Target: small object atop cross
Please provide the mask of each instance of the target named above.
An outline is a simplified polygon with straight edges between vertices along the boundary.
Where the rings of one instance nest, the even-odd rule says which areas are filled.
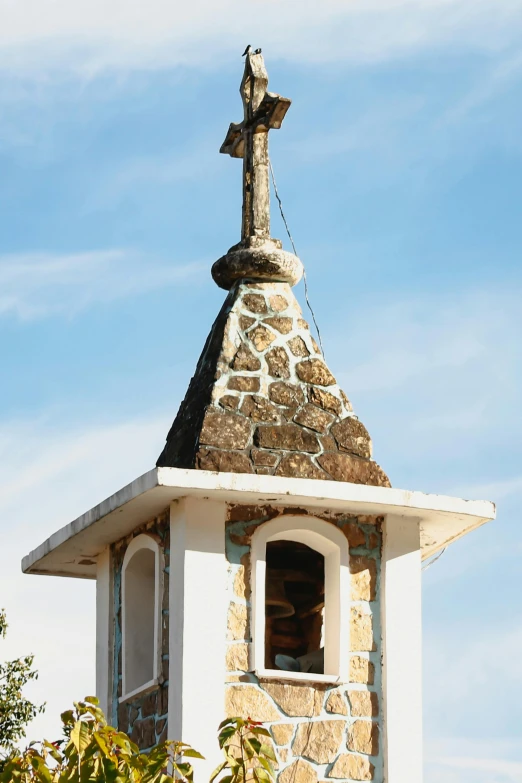
[[[231,123],[220,152],[238,158],[243,158],[243,202],[241,243],[246,246],[270,238],[270,217],[268,131],[273,128],[279,128],[292,101],[277,94],[267,92],[268,76],[260,50],[252,51],[251,47],[247,47],[244,73],[240,88],[244,109],[244,119],[240,124]]]

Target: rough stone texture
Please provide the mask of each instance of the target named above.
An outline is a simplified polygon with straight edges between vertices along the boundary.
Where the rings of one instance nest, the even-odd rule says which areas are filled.
[[[340,400],[328,391],[316,386],[311,386],[308,391],[308,397],[310,402],[321,407],[325,410],[337,415],[340,415],[342,411],[342,404]]]
[[[220,405],[225,408],[231,410],[237,410],[238,406],[239,406],[240,398],[236,396],[226,394],[222,396],[219,400]]]
[[[301,759],[298,759],[292,764],[285,768],[278,776],[278,783],[317,783],[318,779],[317,773],[313,766]]]
[[[288,345],[293,355],[297,357],[308,357],[310,354],[305,342],[302,337],[298,335],[288,341]]]
[[[241,413],[246,416],[257,422],[278,422],[280,418],[280,414],[277,408],[264,397],[259,395],[248,395],[245,399],[241,408]]]
[[[351,413],[351,407],[326,365],[313,340],[289,285],[284,283],[238,281],[233,286],[212,328],[182,404],[169,433],[165,447],[158,460],[157,465],[240,473],[258,473],[389,486],[389,481],[377,464],[370,459],[370,439],[363,426]],[[260,448],[273,458],[254,459]],[[295,459],[293,454],[301,454],[303,459]]]
[[[289,317],[278,316],[264,319],[264,323],[283,334],[288,334],[292,331],[293,327],[293,319]]]
[[[296,371],[299,378],[304,382],[321,386],[330,386],[336,383],[335,379],[323,361],[319,359],[312,358],[310,360],[299,362],[296,367]]]
[[[260,389],[260,378],[253,376],[233,376],[228,380],[227,389],[248,392],[258,392]]]
[[[351,599],[354,601],[374,601],[376,596],[377,563],[374,559],[363,556],[358,556],[350,555],[350,562],[351,584]]]
[[[226,666],[228,671],[248,671],[249,666],[248,645],[244,643],[240,643],[236,644],[230,644],[227,646],[226,661]]]
[[[275,334],[264,326],[259,324],[259,326],[247,333],[257,351],[262,352],[266,350],[276,338]]]
[[[342,715],[348,715],[348,705],[344,694],[340,691],[332,691],[327,699],[325,707],[327,712]]]
[[[352,717],[376,717],[379,712],[378,693],[367,691],[357,691],[353,690],[348,692],[348,697],[350,705],[350,709]]]
[[[282,458],[275,472],[275,475],[289,477],[317,479],[328,479],[328,475],[314,464],[312,460],[308,455],[297,452],[288,454]]]
[[[356,720],[349,726],[347,745],[349,750],[366,754],[372,756],[378,755],[379,751],[379,725],[368,720]]]
[[[261,369],[261,363],[260,359],[256,357],[246,345],[240,346],[231,363],[231,368],[236,371],[255,371]]]
[[[375,672],[375,668],[373,663],[367,659],[360,656],[351,656],[349,666],[349,678],[350,682],[366,684],[370,685],[374,684]]]
[[[259,689],[252,685],[231,685],[226,688],[225,695],[225,712],[227,717],[249,717],[253,720],[264,722],[276,721],[280,719],[280,713],[270,701],[266,694]]]
[[[259,314],[263,314],[267,312],[267,307],[264,295],[247,293],[243,298],[243,304],[244,308],[254,313]]]
[[[251,455],[254,465],[259,466],[264,466],[273,467],[277,464],[279,460],[278,455],[274,454],[269,451],[265,451],[253,448],[251,452]]]
[[[266,359],[268,367],[268,374],[273,377],[286,379],[290,377],[289,358],[287,353],[284,348],[278,346],[270,350],[266,355]]]
[[[327,429],[334,419],[332,415],[310,403],[307,403],[294,417],[294,422],[295,422],[322,434],[326,433]]]
[[[203,423],[200,435],[200,443],[209,446],[213,446],[225,449],[242,449],[247,445],[251,433],[251,429],[247,421],[242,417],[234,413],[213,411],[209,410],[206,414]]]
[[[247,456],[242,453],[225,451],[214,449],[200,449],[196,459],[196,465],[197,469],[221,472],[244,473],[253,473],[252,466]]]
[[[371,441],[368,432],[362,423],[353,417],[349,417],[333,425],[331,431],[336,440],[340,449],[357,455],[364,458],[371,458]]]
[[[301,428],[294,424],[286,424],[279,426],[260,426],[256,431],[254,439],[257,446],[270,449],[287,450],[302,452],[316,453],[320,451],[320,447],[317,437],[313,434]]]
[[[347,538],[349,543],[350,548],[354,548],[364,546],[366,542],[365,534],[358,524],[350,522],[342,526],[342,530]]]
[[[246,606],[235,602],[230,603],[228,615],[228,627],[227,638],[230,640],[242,640],[248,638],[248,615]]]
[[[269,298],[270,306],[273,311],[277,312],[281,312],[287,309],[289,305],[288,306],[288,301],[283,295],[275,294]]]
[[[287,745],[293,737],[296,727],[294,724],[276,724],[271,727],[272,734],[275,742],[279,745]]]
[[[322,468],[329,473],[332,479],[339,481],[378,486],[390,486],[389,480],[385,473],[376,463],[368,461],[342,453],[333,453],[329,452],[319,456],[318,461]]]
[[[263,689],[269,694],[286,715],[294,717],[312,717],[314,712],[314,688],[301,685],[295,685],[273,682],[264,682],[262,685]]]
[[[296,735],[292,745],[292,750],[295,756],[303,756],[319,764],[332,763],[336,757],[344,734],[345,726],[344,720],[321,720],[298,725]]]
[[[350,647],[351,651],[365,652],[374,650],[373,629],[372,616],[364,613],[358,605],[351,608],[350,621]]]
[[[369,781],[373,780],[374,772],[374,766],[366,757],[353,754],[342,754],[335,762],[331,770],[327,773],[327,777],[332,778],[346,778],[356,781]]]

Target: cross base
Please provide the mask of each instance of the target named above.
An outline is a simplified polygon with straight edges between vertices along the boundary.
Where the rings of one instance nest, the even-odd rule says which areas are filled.
[[[228,290],[239,280],[244,279],[266,282],[284,282],[292,286],[298,283],[303,273],[303,266],[299,258],[295,254],[282,250],[282,244],[280,240],[251,236],[229,249],[227,253],[215,262],[212,268],[212,276],[218,287]]]

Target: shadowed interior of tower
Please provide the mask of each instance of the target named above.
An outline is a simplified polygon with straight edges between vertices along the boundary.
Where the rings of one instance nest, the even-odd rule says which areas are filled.
[[[265,668],[324,673],[324,665],[322,649],[324,633],[323,625],[325,597],[324,557],[318,552],[303,544],[291,541],[280,540],[267,543],[266,556],[265,610],[266,619],[265,636]]]

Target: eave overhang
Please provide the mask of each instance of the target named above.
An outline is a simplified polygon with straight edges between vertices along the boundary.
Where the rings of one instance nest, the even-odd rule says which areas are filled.
[[[340,482],[247,474],[223,473],[165,467],[152,469],[56,532],[22,560],[22,571],[27,573],[95,579],[96,575],[96,558],[106,547],[128,535],[139,525],[163,511],[172,502],[185,497],[219,500],[234,504],[267,505],[314,509],[327,509],[332,512],[359,515],[381,515],[392,514],[420,522],[422,557],[426,558],[495,517],[495,505],[489,501],[471,500],[398,489]]]

